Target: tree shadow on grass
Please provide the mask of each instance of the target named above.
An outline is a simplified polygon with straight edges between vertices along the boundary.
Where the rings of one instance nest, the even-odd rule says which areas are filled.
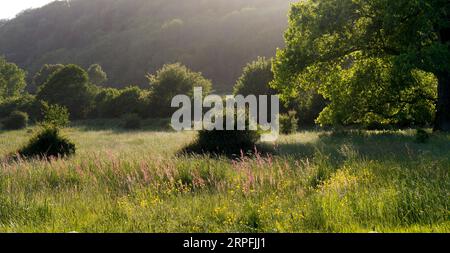
[[[328,132],[318,133],[319,137],[315,142],[304,143],[300,140],[287,143],[281,143],[277,144],[276,153],[281,156],[286,155],[301,159],[302,158],[313,158],[318,152],[334,160],[343,160],[350,157],[356,157],[373,160],[381,160],[392,159],[397,160],[414,159],[421,155],[425,154],[438,157],[444,157],[450,155],[450,135],[446,134],[432,134],[430,140],[425,143],[417,143],[414,130],[404,131],[371,131],[349,130],[350,131]]]
[[[181,149],[177,154],[180,155],[206,155],[210,157],[218,157],[239,158],[244,156],[251,157],[256,154],[269,155],[280,157],[290,157],[296,159],[313,159],[317,156],[324,157],[334,164],[340,164],[350,157],[374,160],[384,160],[388,158],[397,159],[412,159],[419,154],[430,152],[436,149],[436,145],[442,137],[435,135],[429,143],[422,144],[416,142],[414,134],[396,131],[371,131],[349,130],[348,131],[330,132],[325,132],[317,133],[318,137],[315,141],[304,142],[302,139],[290,139],[286,142],[280,142],[273,144],[263,143],[251,148],[242,149],[238,148],[222,150],[205,150],[195,142]],[[447,151],[450,151],[450,144],[447,144]]]
[[[175,155],[180,157],[187,156],[193,157],[200,156],[204,156],[217,159],[225,158],[233,160],[239,160],[245,158],[260,156],[274,155],[276,153],[275,148],[271,145],[263,144],[258,144],[252,147],[236,147],[230,148],[230,147],[223,149],[218,147],[218,148],[213,150],[209,149],[207,150],[203,148],[195,142],[192,142],[178,151]]]

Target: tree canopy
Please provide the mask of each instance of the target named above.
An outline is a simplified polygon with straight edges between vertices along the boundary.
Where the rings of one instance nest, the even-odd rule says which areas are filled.
[[[263,57],[258,57],[256,60],[249,63],[244,67],[243,72],[241,76],[237,81],[234,88],[234,93],[246,96],[249,95],[271,95],[277,93],[272,89],[270,88],[269,84],[273,79],[273,77],[271,61],[266,59]]]
[[[94,64],[90,66],[87,71],[89,76],[90,81],[94,84],[99,86],[102,85],[108,80],[107,75],[99,64]]]
[[[274,66],[275,81],[271,85],[281,91],[285,99],[297,95],[302,89],[315,88],[330,102],[318,119],[320,124],[360,124],[372,121],[390,124],[399,124],[404,121],[419,124],[431,121],[436,111],[435,128],[439,130],[450,130],[450,52],[449,48],[450,2],[446,0],[400,0],[396,1],[384,0],[304,0],[293,5],[289,17],[289,27],[285,34],[286,48],[278,50]]]
[[[65,66],[61,64],[44,64],[41,68],[33,77],[32,84],[33,82],[34,88],[35,89],[37,89],[45,83],[49,78],[52,75],[56,72],[60,70]]]
[[[0,57],[0,100],[7,98],[15,97],[21,94],[26,86],[26,82],[25,80],[26,76],[26,72],[13,63],[8,63],[5,58]]]
[[[152,106],[159,114],[161,116],[170,116],[173,110],[171,107],[171,100],[177,95],[184,94],[193,98],[194,87],[203,87],[203,94],[206,95],[210,93],[212,88],[212,84],[211,81],[203,77],[202,73],[194,72],[178,62],[174,64],[167,64],[157,71],[155,75],[148,75],[150,86]]]
[[[65,67],[52,75],[44,85],[40,87],[36,99],[45,101],[51,104],[55,104],[66,107],[73,118],[78,119],[85,117],[94,98],[93,89],[90,85],[88,76],[85,70],[75,65],[66,65]]]

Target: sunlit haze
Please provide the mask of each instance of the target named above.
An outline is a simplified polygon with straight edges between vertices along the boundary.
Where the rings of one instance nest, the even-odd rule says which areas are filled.
[[[7,19],[14,18],[16,14],[17,14],[24,10],[31,8],[37,8],[46,5],[46,4],[55,1],[53,0],[5,0],[0,2],[0,19]]]

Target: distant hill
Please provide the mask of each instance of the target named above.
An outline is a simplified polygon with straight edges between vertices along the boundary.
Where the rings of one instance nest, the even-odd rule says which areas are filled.
[[[290,0],[73,0],[68,3],[64,1],[52,3],[41,8],[25,11],[12,20],[0,22],[0,52],[9,60],[29,71],[31,77],[44,63],[75,63],[86,67],[94,63],[100,63],[108,74],[110,86],[121,87],[133,84],[144,86],[148,83],[145,77],[146,73],[152,73],[164,64],[179,61],[196,71],[201,71],[207,78],[212,79],[217,90],[229,91],[246,63],[258,56],[273,57],[276,47],[283,47],[283,32],[287,24],[287,16]]]

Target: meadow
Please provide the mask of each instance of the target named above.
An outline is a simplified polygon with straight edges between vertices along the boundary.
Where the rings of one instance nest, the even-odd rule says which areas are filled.
[[[73,140],[77,147],[76,155],[67,159],[39,160],[11,160],[6,157],[25,144],[29,138],[34,127],[17,131],[0,131],[0,232],[257,232],[450,232],[450,134],[433,134],[427,143],[416,143],[415,130],[381,131],[355,131],[329,132],[312,130],[281,137],[273,146],[274,154],[234,158],[182,154],[178,151],[195,140],[196,132],[172,132],[166,126],[168,122],[149,120],[140,131],[123,131],[115,121],[94,121],[76,122],[69,128],[63,130],[63,134]]]

